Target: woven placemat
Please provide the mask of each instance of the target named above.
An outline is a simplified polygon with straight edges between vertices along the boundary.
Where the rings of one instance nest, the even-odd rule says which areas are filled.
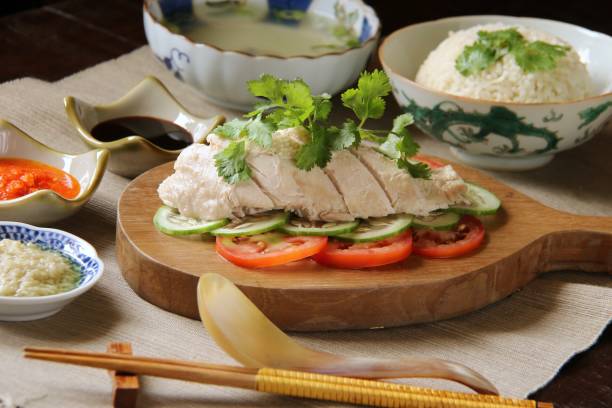
[[[110,383],[106,372],[99,370],[24,360],[20,351],[25,345],[78,348],[103,351],[109,341],[130,341],[138,354],[224,363],[234,363],[215,344],[200,323],[168,313],[140,299],[125,283],[115,260],[114,245],[116,202],[128,180],[108,172],[92,201],[77,215],[57,226],[89,241],[98,249],[106,265],[105,275],[96,287],[57,315],[44,320],[21,323],[0,323],[0,395],[10,395],[17,400],[29,399],[25,407],[107,407],[110,400]],[[306,345],[343,354],[396,358],[414,355],[451,359],[472,367],[493,381],[506,396],[522,397],[546,383],[570,357],[593,343],[612,317],[612,279],[604,275],[570,272],[548,274],[509,298],[469,315],[441,322],[386,330],[299,334],[294,337]],[[73,95],[93,103],[107,103],[120,96],[150,73],[159,77],[187,108],[200,115],[224,114],[232,118],[236,113],[211,105],[196,92],[174,78],[157,61],[146,46],[129,54],[78,73],[53,84],[26,78],[0,85],[0,115],[54,148],[74,153],[86,150],[65,118],[62,99],[66,95]],[[603,133],[583,146],[561,154],[546,168],[521,174],[497,173],[496,177],[549,206],[579,214],[612,215],[612,169],[610,165],[612,128],[608,127]],[[219,387],[211,387],[157,379],[144,379],[140,403],[142,407],[253,406],[326,406],[320,402],[296,400]],[[448,148],[424,136],[418,136],[424,152],[449,158]],[[457,389],[462,388],[449,383],[420,380],[409,383]]]

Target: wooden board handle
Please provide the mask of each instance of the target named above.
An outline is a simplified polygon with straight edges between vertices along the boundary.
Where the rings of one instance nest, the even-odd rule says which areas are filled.
[[[592,272],[606,272],[612,274],[612,217],[603,217],[581,216],[560,213],[558,220],[559,230],[545,236],[542,248],[543,256],[546,260],[543,270],[548,271],[570,269]]]

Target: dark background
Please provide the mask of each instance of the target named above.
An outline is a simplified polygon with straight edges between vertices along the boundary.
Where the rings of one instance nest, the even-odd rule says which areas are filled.
[[[564,21],[583,26],[596,31],[612,34],[612,4],[609,0],[553,1],[479,0],[419,0],[395,0],[364,0],[375,8],[382,20],[385,34],[410,23],[426,21],[443,17],[474,14],[497,14],[546,18]],[[1,0],[0,5],[0,15],[4,15],[47,5],[67,2],[58,0]],[[136,0],[126,1],[140,5],[142,1]],[[90,0],[90,2],[106,3],[106,1]]]
[[[545,18],[567,22],[612,35],[612,1],[608,0],[599,1],[589,0],[570,1],[564,0],[554,1],[524,0],[480,0],[476,1],[466,0],[395,0],[363,0],[375,8],[383,24],[383,30],[385,34],[412,23],[459,15],[493,14]]]
[[[146,44],[142,23],[142,0],[0,0],[0,82],[27,76],[53,81],[109,59],[113,58]],[[612,35],[612,1],[581,0],[577,1],[542,1],[490,0],[484,1],[440,0],[365,0],[375,8],[383,23],[383,35],[408,24],[456,15],[481,14],[498,14],[539,17],[565,21]],[[612,325],[604,333],[595,346],[571,359],[551,383],[531,396],[536,399],[555,402],[555,408],[612,408]]]

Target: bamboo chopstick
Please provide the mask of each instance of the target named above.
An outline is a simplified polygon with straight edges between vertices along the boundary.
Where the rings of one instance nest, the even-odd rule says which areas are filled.
[[[253,368],[214,364],[184,360],[168,359],[127,355],[119,353],[99,352],[57,348],[37,347],[27,347],[23,349],[26,354],[31,353],[44,353],[54,355],[87,356],[105,358],[110,356],[119,360],[133,361],[154,362],[182,366],[215,370],[228,371],[243,373],[256,374],[259,369]]]
[[[224,386],[228,386],[290,396],[382,407],[428,408],[432,407],[463,408],[539,407],[552,408],[552,404],[540,403],[535,401],[504,398],[496,396],[450,392],[383,382],[267,368],[257,369],[162,359],[129,356],[118,354],[100,353],[60,349],[38,348],[26,348],[24,357],[50,361],[129,372],[140,374]]]

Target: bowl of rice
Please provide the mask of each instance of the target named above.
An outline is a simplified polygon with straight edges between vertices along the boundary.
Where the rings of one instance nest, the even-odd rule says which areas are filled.
[[[402,109],[414,116],[416,126],[430,136],[451,146],[452,153],[462,162],[485,169],[517,171],[538,168],[550,162],[556,153],[572,148],[590,140],[608,123],[612,115],[612,37],[566,23],[542,19],[504,16],[465,16],[447,18],[408,26],[392,33],[379,48],[379,58],[391,81],[395,98]]]
[[[23,223],[3,221],[0,224],[0,321],[26,321],[44,318],[59,312],[62,308],[93,287],[103,274],[104,265],[91,245],[82,239],[61,230],[37,227]]]

